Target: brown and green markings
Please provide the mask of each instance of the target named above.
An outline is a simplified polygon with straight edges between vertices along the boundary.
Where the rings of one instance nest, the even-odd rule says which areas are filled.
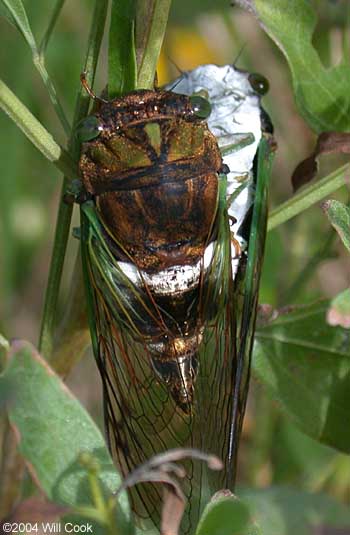
[[[83,144],[80,167],[84,188],[95,200],[97,211],[108,239],[113,243],[112,249],[116,260],[129,264],[129,272],[136,272],[141,286],[147,286],[147,300],[154,317],[149,316],[146,326],[138,325],[139,333],[134,337],[143,339],[151,356],[154,370],[167,385],[175,401],[186,414],[191,411],[196,374],[198,346],[201,342],[204,318],[199,312],[199,289],[204,253],[210,242],[215,239],[215,222],[218,194],[218,174],[222,166],[222,159],[214,137],[209,131],[206,124],[197,116],[210,111],[207,101],[198,96],[192,98],[164,91],[139,91],[101,105],[99,111],[80,127],[85,130],[90,123],[98,137]],[[145,313],[135,301],[135,309],[140,315]],[[172,276],[172,282],[160,280]],[[139,323],[135,314],[134,323]]]

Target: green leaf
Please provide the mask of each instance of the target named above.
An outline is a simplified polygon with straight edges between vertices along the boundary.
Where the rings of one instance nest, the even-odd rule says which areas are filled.
[[[32,475],[51,501],[65,505],[79,506],[92,504],[86,471],[78,461],[78,456],[83,452],[89,452],[100,466],[99,477],[107,493],[112,492],[120,485],[121,480],[115,469],[100,432],[85,410],[29,343],[17,340],[12,346],[8,365],[3,378],[16,385],[15,398],[8,408],[9,419],[16,432],[19,450],[28,464]],[[127,498],[124,493],[119,501],[123,511],[123,523],[128,526],[129,511]]]
[[[2,3],[1,8],[1,14],[7,18],[10,23],[14,25],[20,32],[31,49],[34,54],[37,50],[37,47],[28,19],[24,6],[21,0],[1,0]]]
[[[323,203],[322,208],[329,219],[330,222],[340,237],[344,245],[350,253],[350,209],[344,204],[338,201],[334,200],[329,200]]]
[[[136,88],[137,78],[137,73],[135,43],[135,30],[136,0],[112,0],[112,6],[111,19],[109,35],[108,72],[108,92],[110,98],[114,98],[131,91]]]
[[[317,21],[316,15],[310,2],[306,0],[257,0],[246,2],[245,3],[254,9],[265,30],[281,49],[287,60],[292,76],[293,86],[296,103],[301,114],[313,130],[318,133],[326,130],[349,131],[350,127],[349,115],[350,99],[349,87],[350,83],[350,69],[347,60],[331,68],[326,68],[322,63],[319,56],[312,43],[313,35]]]
[[[224,496],[217,499],[214,498],[206,507],[200,520],[196,530],[196,535],[211,535],[215,533],[215,535],[260,535],[260,531],[252,520],[248,506],[234,496]]]
[[[350,453],[350,414],[348,409],[350,401],[350,341],[349,330],[330,326],[325,319],[329,303],[323,301],[312,305],[296,307],[289,312],[281,313],[274,319],[257,330],[254,348],[253,368],[256,376],[266,387],[273,399],[279,401],[281,407],[305,433],[320,441],[346,453]]]
[[[270,535],[310,535],[316,532],[316,527],[326,526],[330,528],[350,528],[350,511],[348,507],[327,496],[307,493],[281,487],[275,487],[262,490],[242,489],[240,495],[248,505],[260,527],[263,534]]]

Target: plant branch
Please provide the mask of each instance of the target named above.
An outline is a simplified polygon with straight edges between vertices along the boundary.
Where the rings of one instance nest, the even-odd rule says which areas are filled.
[[[267,230],[269,231],[273,229],[304,211],[311,206],[345,185],[345,176],[349,169],[349,165],[346,164],[317,182],[306,187],[287,201],[276,208],[270,213]]]
[[[57,94],[56,89],[46,69],[44,58],[36,54],[32,56],[34,65],[38,71],[45,85],[49,95],[52,103],[56,111],[58,117],[67,136],[71,134],[71,127],[69,122],[66,116]]]

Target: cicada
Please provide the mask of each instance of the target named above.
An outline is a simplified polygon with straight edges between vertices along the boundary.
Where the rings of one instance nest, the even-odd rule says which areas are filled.
[[[189,503],[183,525],[183,533],[193,532],[200,513],[212,493],[224,487],[233,488],[237,447],[245,406],[266,220],[266,201],[270,146],[260,105],[260,95],[249,76],[231,67],[203,66],[175,80],[172,90],[136,91],[110,101],[96,99],[96,110],[78,126],[77,134],[82,143],[80,169],[83,192],[81,196],[81,245],[92,345],[103,383],[105,421],[109,446],[118,467],[125,475],[155,454],[176,447],[194,447],[219,456],[225,463],[225,470],[219,475],[210,472],[201,464],[189,460],[184,488]],[[161,501],[161,489],[149,484],[135,488],[131,496],[133,507],[139,517],[157,523]],[[248,101],[252,112],[240,114]],[[236,77],[236,86],[231,86],[230,73]]]

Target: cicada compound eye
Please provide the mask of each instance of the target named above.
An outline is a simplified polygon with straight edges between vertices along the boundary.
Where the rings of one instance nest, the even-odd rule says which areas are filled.
[[[97,117],[92,115],[84,119],[77,125],[76,132],[76,136],[80,142],[85,142],[90,141],[97,138],[101,133],[103,129]]]
[[[193,111],[196,116],[201,119],[207,119],[209,116],[211,112],[211,105],[209,101],[209,100],[198,94],[193,94],[195,95],[190,96],[190,103],[191,101]]]
[[[248,77],[248,79],[253,90],[257,93],[262,96],[266,94],[268,92],[269,88],[269,83],[267,79],[262,75],[258,73],[251,73]]]

